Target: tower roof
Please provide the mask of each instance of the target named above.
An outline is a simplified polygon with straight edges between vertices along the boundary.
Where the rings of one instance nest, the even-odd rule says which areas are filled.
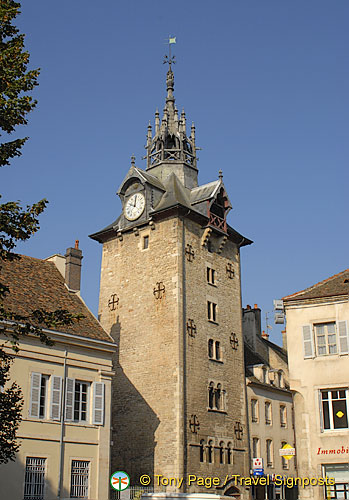
[[[153,137],[151,124],[148,125],[147,142],[146,148],[147,170],[162,181],[173,171],[182,181],[185,186],[191,189],[198,185],[197,174],[197,164],[195,138],[195,126],[192,124],[190,137],[186,134],[186,117],[184,108],[179,117],[175,103],[174,90],[174,75],[170,62],[166,78],[166,85],[167,93],[161,121],[159,111],[155,111],[155,132]]]

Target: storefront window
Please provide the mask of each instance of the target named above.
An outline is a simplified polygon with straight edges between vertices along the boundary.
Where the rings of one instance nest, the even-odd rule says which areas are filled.
[[[343,463],[341,464],[329,464],[323,465],[323,473],[325,477],[332,478],[335,480],[335,484],[330,486],[325,486],[325,492],[324,499],[349,499],[349,463]]]

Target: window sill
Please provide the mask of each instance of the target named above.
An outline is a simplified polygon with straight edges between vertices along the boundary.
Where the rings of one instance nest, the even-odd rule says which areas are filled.
[[[219,410],[214,408],[207,408],[208,412],[217,413],[223,414],[227,414],[227,411],[223,410]]]
[[[208,322],[216,325],[219,325],[219,323],[213,320],[209,319],[208,318]]]
[[[217,285],[214,283],[208,282],[207,280],[207,284],[216,288],[217,288]]]
[[[209,360],[219,364],[223,364],[224,362],[221,360],[213,358],[209,358]]]

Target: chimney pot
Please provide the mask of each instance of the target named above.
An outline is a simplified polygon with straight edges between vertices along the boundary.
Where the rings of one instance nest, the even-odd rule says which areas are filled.
[[[250,307],[252,306],[248,305],[247,304],[246,309],[250,310],[252,308]]]
[[[262,338],[268,339],[269,338],[269,334],[267,333],[265,333],[264,329],[262,332]]]
[[[258,307],[258,305],[256,304],[254,304],[254,309],[257,309]]]
[[[75,240],[75,249],[79,249],[79,240]]]

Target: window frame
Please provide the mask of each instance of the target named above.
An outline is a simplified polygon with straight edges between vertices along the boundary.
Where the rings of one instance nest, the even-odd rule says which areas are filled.
[[[271,439],[266,439],[266,455],[267,467],[273,468],[274,466],[274,459],[273,440]]]
[[[349,482],[337,482],[335,478],[335,483],[332,485],[324,485],[324,491],[325,493],[324,498],[335,499],[349,499]],[[327,467],[340,466],[347,465],[349,473],[349,463],[328,463],[326,464],[322,464],[322,474],[324,478],[326,477],[331,478],[331,471],[326,470]],[[336,494],[338,493],[342,494],[339,496]],[[330,496],[327,495],[330,493]]]
[[[281,456],[282,469],[284,470],[288,470],[289,468],[289,460],[288,460],[283,456]],[[281,444],[281,450],[287,443],[286,441],[282,441]]]
[[[280,423],[280,427],[285,428],[287,428],[287,409],[286,404],[280,404],[279,407]]]
[[[259,400],[255,398],[251,398],[251,419],[252,423],[259,423]]]
[[[25,471],[23,500],[44,500],[45,494],[45,481],[47,462],[47,457],[36,457],[26,456]],[[41,470],[31,470],[30,467],[41,467]],[[33,461],[37,461],[37,464],[29,463],[29,461]],[[36,481],[39,477],[40,481]]]
[[[338,388],[320,389],[319,392],[320,412],[322,432],[326,432],[336,431],[344,432],[349,429],[349,391],[348,387],[343,388]],[[345,401],[345,409],[346,413],[343,414],[346,416],[347,423],[347,427],[335,427],[334,410],[332,403],[338,401]],[[326,422],[324,407],[326,401],[328,404],[328,414],[327,419],[330,427],[325,427],[325,420]],[[333,398],[332,392],[337,392],[338,394],[343,391],[346,393],[344,398],[339,397],[337,398]],[[325,398],[321,395],[327,393],[327,398]],[[341,409],[336,412],[343,411]]]
[[[215,303],[209,300],[207,300],[207,318],[209,322],[217,324],[217,315],[218,307],[217,303]]]
[[[208,340],[208,356],[209,360],[221,362],[222,364],[222,352],[221,343],[219,340],[215,340],[211,338],[209,339]]]
[[[85,500],[89,498],[90,482],[91,460],[71,459],[70,476],[70,498],[74,498],[81,499]],[[86,473],[87,480],[87,484],[82,484],[81,478],[83,478],[83,472],[81,464],[87,464],[87,475]],[[80,488],[80,489],[84,488],[86,493],[82,496],[77,494],[79,493],[74,494],[73,488]],[[75,469],[80,469],[80,474],[74,473],[73,468],[73,464],[78,464]],[[78,484],[73,483],[73,479],[77,479],[75,478],[79,478]]]
[[[212,286],[217,286],[215,280],[216,282],[216,270],[208,266],[206,266],[206,275],[207,283]]]
[[[251,457],[253,458],[260,458],[260,438],[258,437],[252,437],[252,455],[256,455],[254,456]]]
[[[73,409],[73,422],[80,423],[89,423],[90,419],[90,407],[91,403],[90,398],[91,394],[90,389],[91,391],[91,384],[90,382],[77,379],[74,379],[74,386]],[[81,389],[81,385],[86,385],[86,393],[84,393],[80,390],[79,393],[81,399],[78,400],[79,407],[77,411],[76,408],[76,403],[77,405],[76,396],[76,387],[79,383]],[[81,397],[82,394],[86,394],[86,401],[83,401]],[[85,419],[81,419],[81,415],[83,411],[85,414]],[[86,408],[84,411],[81,407],[85,402]],[[78,418],[76,418],[76,411],[78,412]]]
[[[265,401],[265,425],[272,426],[272,403],[269,401]]]
[[[338,349],[339,345],[338,339],[337,326],[336,321],[329,321],[327,322],[317,323],[313,323],[313,332],[315,345],[316,355],[319,357],[331,355],[336,355],[340,353]],[[334,333],[328,333],[328,325],[334,325]],[[319,337],[324,337],[325,343],[319,346],[318,339]],[[329,343],[329,336],[335,336],[335,343]],[[317,330],[320,326],[324,326],[324,332],[320,334]],[[322,353],[319,352],[319,349],[325,347],[326,352]],[[335,352],[330,352],[331,347],[335,346]]]
[[[148,234],[146,235],[144,235],[142,239],[142,250],[148,250],[149,248],[149,242],[150,238]]]

